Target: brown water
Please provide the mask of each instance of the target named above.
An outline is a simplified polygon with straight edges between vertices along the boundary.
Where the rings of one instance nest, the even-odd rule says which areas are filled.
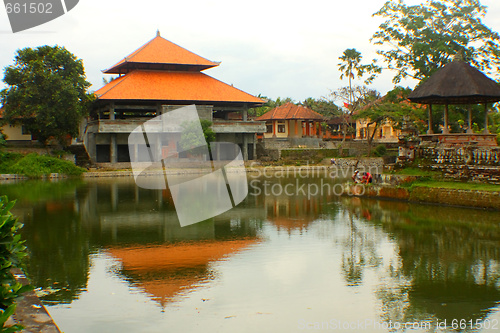
[[[253,179],[250,195],[237,207],[208,221],[180,228],[169,192],[139,189],[129,178],[92,181],[32,182],[0,185],[0,192],[18,201],[13,212],[24,222],[23,235],[30,252],[28,271],[50,313],[63,332],[286,332],[319,331],[381,332],[394,331],[422,332],[463,331],[500,331],[500,217],[498,212],[340,197],[331,191],[314,193],[299,188],[303,184],[334,185],[330,178],[318,177],[298,179],[287,177]]]

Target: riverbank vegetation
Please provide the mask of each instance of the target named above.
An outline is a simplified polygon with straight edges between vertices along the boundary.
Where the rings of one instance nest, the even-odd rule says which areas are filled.
[[[22,268],[22,260],[28,254],[19,232],[23,225],[14,217],[10,211],[14,205],[15,201],[9,201],[5,195],[0,198],[0,279],[2,282],[0,288],[0,332],[15,332],[24,329],[21,325],[6,326],[7,321],[15,311],[17,305],[15,300],[25,292],[31,290],[32,286],[28,285],[24,286],[17,281],[12,271],[13,268]]]
[[[35,178],[49,175],[52,173],[57,173],[72,176],[78,176],[87,170],[80,167],[76,166],[71,162],[55,157],[33,153],[25,155],[18,153],[0,152],[0,174],[15,174],[24,175],[31,178]]]

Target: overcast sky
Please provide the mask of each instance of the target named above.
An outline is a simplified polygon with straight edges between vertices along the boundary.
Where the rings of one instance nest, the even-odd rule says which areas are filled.
[[[355,48],[361,52],[365,63],[376,57],[376,46],[368,41],[383,20],[371,16],[382,7],[386,0],[322,0],[296,1],[255,0],[246,2],[227,0],[202,1],[198,0],[174,1],[153,0],[137,1],[115,0],[80,0],[77,6],[65,15],[45,24],[23,32],[12,33],[5,10],[0,10],[0,36],[1,40],[0,63],[3,79],[3,68],[12,64],[16,49],[56,44],[63,46],[83,60],[88,80],[93,84],[91,90],[97,90],[103,85],[102,78],[107,76],[100,71],[108,68],[154,37],[158,28],[163,37],[207,59],[222,62],[218,68],[208,69],[205,73],[254,95],[261,94],[272,98],[289,97],[300,102],[308,97],[320,98],[348,83],[339,79],[338,59],[346,48]],[[489,8],[484,22],[492,29],[500,33],[500,0],[481,0],[482,4]],[[371,87],[383,93],[391,89],[393,73],[388,71],[374,81]],[[417,82],[407,80],[404,84],[413,88]],[[417,0],[407,0],[406,4],[415,4],[424,2]]]

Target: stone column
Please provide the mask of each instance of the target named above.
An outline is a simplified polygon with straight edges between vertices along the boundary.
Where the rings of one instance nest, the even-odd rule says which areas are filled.
[[[245,133],[243,133],[243,152],[242,150],[243,156],[243,160],[246,161],[248,160],[248,141],[247,134]]]
[[[473,134],[472,125],[472,116],[471,105],[468,105],[468,126],[467,133],[469,134]]]
[[[116,135],[117,134],[113,133],[109,135],[111,136],[110,140],[110,162],[113,163],[117,163],[117,140]]]
[[[257,158],[257,152],[256,139],[254,136],[253,147],[253,159],[256,160]]]
[[[161,135],[159,132],[156,136],[156,155],[157,161],[160,161],[162,158],[162,144]]]
[[[114,102],[112,102],[110,103],[109,114],[109,118],[110,120],[114,120],[115,118],[115,106]]]
[[[243,121],[247,121],[248,117],[248,110],[246,106],[245,105],[242,113],[242,119]]]
[[[429,104],[428,113],[428,127],[427,134],[434,134],[432,128],[432,104]]]
[[[483,134],[490,134],[488,127],[488,108],[487,103],[484,104],[485,112],[485,125],[484,125],[485,127],[483,131]]]
[[[449,134],[448,123],[448,104],[445,104],[444,117],[444,127],[442,133],[445,134]]]

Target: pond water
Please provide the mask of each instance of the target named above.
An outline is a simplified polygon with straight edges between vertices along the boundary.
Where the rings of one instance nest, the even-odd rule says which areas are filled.
[[[0,185],[0,192],[18,201],[13,211],[25,225],[22,232],[30,253],[27,272],[48,310],[63,332],[298,332],[305,331],[397,332],[492,331],[500,330],[500,219],[498,212],[343,197],[330,193],[312,193],[300,190],[302,184],[335,185],[330,178],[321,176],[305,178],[281,177],[251,179],[250,194],[235,208],[210,220],[180,228],[170,194],[166,191],[140,189],[129,179],[109,179],[48,182],[36,181]]]

